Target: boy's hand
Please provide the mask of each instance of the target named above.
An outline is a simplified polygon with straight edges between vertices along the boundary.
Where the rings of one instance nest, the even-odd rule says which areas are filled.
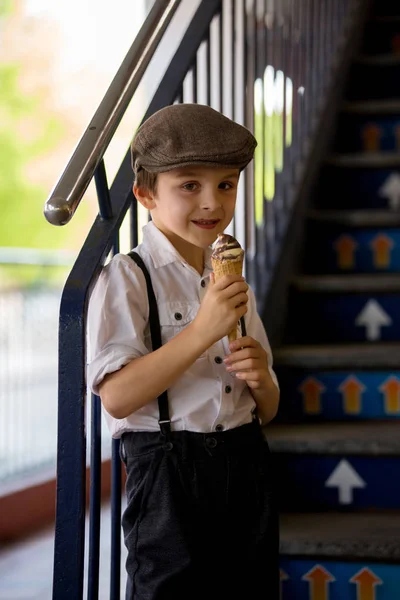
[[[258,390],[269,387],[271,377],[269,371],[267,354],[263,347],[254,339],[249,336],[238,339],[230,343],[231,354],[224,359],[227,371],[239,379],[246,381],[247,385],[253,390]]]
[[[248,297],[247,294],[248,286],[242,277],[238,275],[228,275],[223,277],[216,282],[212,273],[209,286],[193,323],[197,328],[201,336],[206,337],[210,346],[228,334],[236,325],[240,318],[246,314]]]

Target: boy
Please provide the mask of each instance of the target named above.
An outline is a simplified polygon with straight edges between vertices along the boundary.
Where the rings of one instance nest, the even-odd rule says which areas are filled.
[[[256,141],[248,130],[205,105],[181,104],[166,107],[149,118],[139,129],[132,143],[132,162],[135,175],[134,193],[138,201],[150,211],[153,220],[144,227],[143,243],[136,249],[149,273],[156,300],[151,301],[144,273],[130,256],[116,255],[103,270],[91,298],[89,309],[89,338],[92,354],[87,377],[93,392],[100,395],[113,436],[121,439],[121,456],[127,470],[127,507],[122,520],[127,550],[127,600],[259,599],[279,600],[278,550],[278,523],[272,493],[270,455],[259,424],[269,422],[277,412],[279,393],[268,340],[257,312],[254,296],[242,277],[230,274],[215,282],[210,267],[210,246],[233,219],[240,173],[253,157]],[[229,345],[227,335],[244,315],[247,334]],[[154,349],[154,330],[160,327],[162,346]],[[154,316],[154,303],[158,309],[159,326]]]

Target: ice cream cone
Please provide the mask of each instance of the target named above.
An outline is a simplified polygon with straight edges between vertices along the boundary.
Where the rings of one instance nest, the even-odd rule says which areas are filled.
[[[237,241],[233,237],[226,234],[220,234],[216,243],[214,251],[211,257],[211,261],[214,273],[215,281],[226,275],[242,275],[244,258],[244,252]],[[231,342],[237,339],[237,326],[228,334],[229,342]]]

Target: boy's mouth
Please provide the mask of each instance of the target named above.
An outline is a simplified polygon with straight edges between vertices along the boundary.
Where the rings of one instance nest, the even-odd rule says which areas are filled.
[[[191,222],[193,223],[200,228],[205,229],[212,229],[216,227],[216,226],[220,221],[219,219],[215,219],[211,220],[199,219],[201,220],[196,220]]]

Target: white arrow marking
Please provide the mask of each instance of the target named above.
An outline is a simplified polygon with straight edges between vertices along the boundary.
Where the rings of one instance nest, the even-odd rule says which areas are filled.
[[[400,207],[400,175],[397,173],[392,173],[385,181],[384,183],[378,191],[380,196],[389,199],[389,205],[392,210],[398,210]]]
[[[388,314],[387,314],[376,300],[370,299],[366,304],[355,320],[356,326],[366,326],[366,336],[369,341],[374,341],[380,339],[381,335],[381,327],[392,325],[392,320]]]
[[[325,483],[325,487],[337,487],[339,494],[339,504],[351,504],[353,501],[353,488],[362,488],[366,487],[366,483],[358,474],[347,460],[343,459],[335,468]]]

